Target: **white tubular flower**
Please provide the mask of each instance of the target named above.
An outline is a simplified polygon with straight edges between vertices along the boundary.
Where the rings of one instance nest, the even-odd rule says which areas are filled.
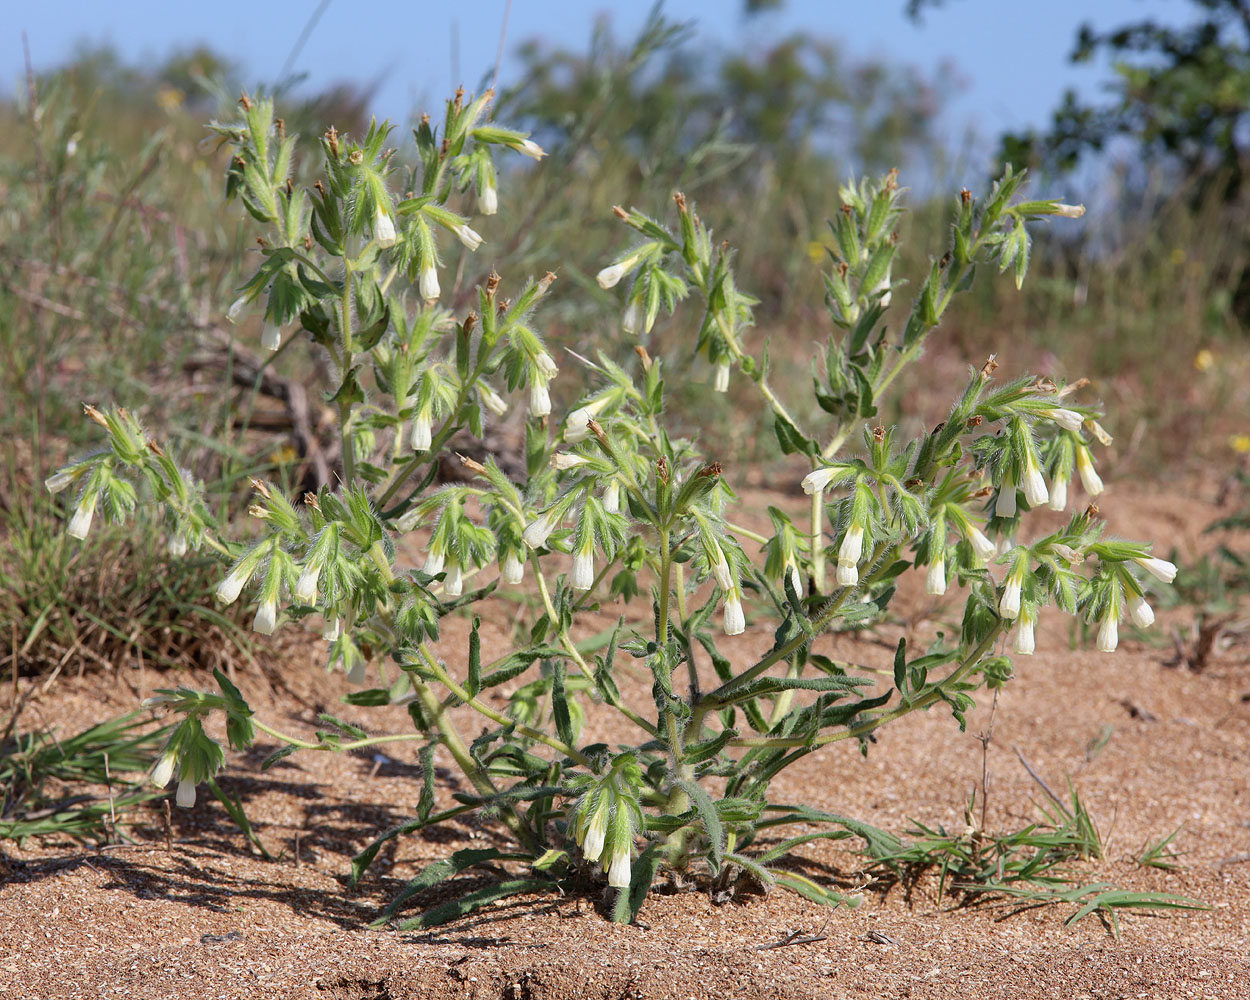
[[[464,246],[471,251],[475,251],[483,244],[483,237],[465,223],[454,227],[453,232]]]
[[[1021,580],[1017,574],[1012,573],[1005,582],[1003,594],[1000,600],[999,613],[1002,618],[1009,619],[1014,619],[1019,616],[1021,608]]]
[[[262,349],[272,352],[277,351],[281,345],[282,335],[280,326],[270,320],[266,320],[263,327],[261,338],[261,345]]]
[[[56,494],[61,492],[70,486],[79,477],[69,470],[61,470],[44,480],[44,484],[46,489],[52,494]]]
[[[714,379],[714,391],[721,393],[727,392],[730,378],[730,364],[726,361],[722,361],[717,364]]]
[[[182,558],[186,554],[188,547],[186,536],[181,532],[176,532],[168,537],[166,544],[166,553],[172,558]]]
[[[545,417],[551,414],[551,400],[547,382],[541,377],[535,377],[531,382],[529,389],[529,414],[534,417]]]
[[[1051,420],[1063,428],[1074,433],[1079,432],[1083,426],[1084,416],[1077,412],[1066,408],[1058,407],[1051,409],[1039,411],[1042,416]]]
[[[575,554],[570,579],[570,585],[573,589],[582,590],[590,590],[594,580],[594,551],[593,546],[587,546]]]
[[[627,842],[613,855],[608,872],[608,886],[619,888],[629,888],[631,876],[631,854],[630,847]]]
[[[605,487],[602,500],[605,511],[612,513],[620,513],[620,485],[614,477]]]
[[[1110,653],[1116,651],[1118,644],[1118,621],[1114,616],[1108,615],[1100,624],[1096,642],[1097,648],[1100,652]]]
[[[374,240],[380,247],[389,248],[397,243],[397,236],[394,223],[390,215],[380,205],[376,210],[373,225]]]
[[[535,365],[544,376],[549,380],[555,378],[559,370],[549,353],[544,350],[539,350],[533,359]]]
[[[177,757],[173,752],[167,751],[157,761],[151,772],[150,779],[157,788],[165,788],[172,779]]]
[[[367,679],[367,670],[368,664],[363,660],[357,660],[353,665],[347,676],[348,683],[358,686],[363,685]]]
[[[631,335],[636,335],[638,331],[641,317],[639,308],[637,302],[631,302],[622,316],[621,325],[623,331]]]
[[[568,443],[577,443],[586,439],[590,436],[589,421],[595,418],[600,410],[606,405],[606,400],[600,401],[596,400],[571,412],[566,421],[563,433],[564,440]]]
[[[449,567],[443,582],[444,592],[451,597],[459,597],[463,592],[463,577],[461,568],[458,563],[452,563]]]
[[[498,208],[498,194],[496,186],[492,181],[488,181],[482,188],[479,193],[479,207],[482,214],[488,216],[497,214]]]
[[[552,467],[561,471],[578,467],[588,463],[588,459],[583,456],[570,453],[557,452],[552,455],[551,462]]]
[[[836,576],[839,586],[855,586],[859,580],[857,565],[862,555],[864,530],[861,526],[852,524],[847,530],[840,545]]]
[[[1074,219],[1082,217],[1086,210],[1084,205],[1073,205],[1062,203],[1056,203],[1054,214],[1062,217]]]
[[[233,324],[237,322],[248,302],[246,295],[241,295],[234,301],[228,309],[226,315],[229,322]]]
[[[1155,616],[1150,604],[1140,595],[1132,595],[1128,601],[1128,611],[1133,622],[1140,628],[1148,628],[1154,624]]]
[[[186,808],[190,808],[194,806],[196,799],[196,783],[190,779],[184,777],[178,783],[176,795],[176,803],[179,807]]]
[[[745,617],[741,601],[740,593],[737,588],[730,588],[725,595],[723,605],[723,624],[726,635],[732,636],[742,634],[745,630]]]
[[[422,409],[414,417],[411,425],[410,442],[412,450],[418,452],[428,451],[432,443],[432,420],[430,410]]]
[[[426,302],[438,301],[441,291],[436,268],[432,265],[428,265],[421,270],[419,281],[419,293]]]
[[[1014,652],[1021,655],[1033,655],[1035,651],[1035,628],[1033,620],[1029,618],[1021,617],[1018,622],[1016,629],[1013,646]]]
[[[82,540],[87,537],[92,523],[96,501],[95,495],[83,499],[77,507],[66,529],[66,533],[71,537]]]
[[[734,583],[728,562],[721,547],[717,544],[714,554],[715,558],[710,560],[713,575],[721,588],[727,591],[732,589]]]
[[[513,145],[511,147],[523,155],[536,160],[541,160],[546,154],[541,146],[529,139],[525,139]]]
[[[1040,507],[1049,501],[1049,493],[1044,477],[1031,454],[1026,460],[1025,473],[1021,484],[1027,501],[1030,507]]]
[[[277,604],[276,599],[262,600],[258,608],[252,625],[253,631],[270,636],[276,630],[277,611]]]
[[[531,548],[540,548],[546,543],[556,526],[555,520],[550,512],[538,517],[527,525],[523,532],[522,539],[525,544]]]
[[[329,642],[335,642],[340,636],[342,627],[340,618],[336,616],[325,622],[322,633],[322,638]]]
[[[429,551],[423,568],[423,572],[429,575],[436,575],[443,572],[445,564],[445,557],[443,552],[439,549],[432,546]]]
[[[1065,478],[1060,478],[1057,475],[1052,484],[1049,502],[1049,508],[1054,511],[1065,511],[1067,504],[1068,480]]]
[[[224,579],[218,586],[215,593],[217,601],[225,605],[232,604],[238,597],[251,574],[252,570],[250,566],[245,563],[237,568]]]
[[[494,389],[480,381],[477,385],[479,397],[483,406],[497,417],[501,417],[506,414],[508,407],[507,403]]]
[[[1174,581],[1177,574],[1177,566],[1172,562],[1152,556],[1135,558],[1135,561],[1153,576],[1162,582],[1170,584]]]
[[[610,810],[606,794],[600,800],[588,823],[581,846],[584,857],[591,862],[598,861],[601,856],[604,845]]]
[[[501,577],[504,582],[510,585],[518,585],[522,582],[524,575],[524,563],[520,560],[515,552],[509,552],[501,564]]]
[[[613,288],[630,269],[630,261],[623,261],[604,268],[597,273],[596,280],[600,287],[605,290]]]
[[[315,563],[309,563],[303,570],[297,582],[294,592],[294,598],[297,604],[312,606],[317,600],[317,586],[321,567]]]
[[[995,503],[994,513],[997,518],[1009,518],[1014,517],[1017,511],[1016,494],[1016,488],[1012,475],[1008,474],[1003,476]]]
[[[1088,448],[1078,447],[1076,451],[1076,464],[1082,483],[1087,494],[1092,497],[1096,497],[1104,491],[1104,485],[1100,477],[1094,468]]]
[[[926,577],[926,593],[931,596],[944,596],[947,587],[945,562],[943,557],[931,561]]]
[[[973,525],[968,525],[966,529],[966,536],[973,549],[976,556],[983,561],[988,561],[998,553],[995,545],[986,535]]]
[[[801,485],[805,494],[810,495],[823,491],[838,470],[834,467],[825,467],[813,471],[803,478]]]

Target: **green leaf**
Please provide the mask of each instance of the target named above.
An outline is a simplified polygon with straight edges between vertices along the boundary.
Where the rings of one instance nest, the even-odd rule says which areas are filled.
[[[391,701],[389,689],[376,688],[346,693],[340,699],[343,703],[355,706],[376,707],[389,705]]]
[[[494,848],[466,849],[455,852],[448,858],[441,859],[427,866],[411,879],[370,926],[375,927],[385,924],[404,903],[415,894],[430,888],[472,867],[492,861],[516,859],[516,855],[508,855]],[[357,865],[354,858],[352,867],[355,873]]]
[[[481,643],[479,631],[480,625],[480,618],[474,616],[469,640],[468,659],[468,675],[466,683],[466,690],[470,698],[475,698],[482,688],[481,667]]]
[[[335,727],[344,733],[356,739],[364,739],[368,735],[366,731],[333,715],[326,713],[319,713],[317,719],[322,722]]]
[[[573,746],[576,739],[572,723],[566,688],[566,666],[562,660],[556,660],[553,665],[551,692],[552,700],[552,712],[558,736],[567,746]]]
[[[893,661],[893,670],[894,684],[906,704],[908,696],[906,682],[907,678],[906,661],[906,637],[900,637]]]
[[[726,844],[726,833],[717,809],[703,787],[692,781],[681,779],[677,783],[689,796],[693,806],[703,825],[709,840],[711,849],[710,865],[713,875],[719,873]]]
[[[413,930],[441,925],[469,913],[482,906],[510,896],[528,893],[550,892],[556,887],[552,881],[544,879],[514,879],[491,885],[428,910],[419,917],[401,922],[397,927],[401,930]]]

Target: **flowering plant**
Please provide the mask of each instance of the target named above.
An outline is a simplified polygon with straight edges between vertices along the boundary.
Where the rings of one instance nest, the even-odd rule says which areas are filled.
[[[673,229],[637,211],[614,210],[637,241],[596,276],[602,288],[624,288],[621,329],[642,336],[687,297],[700,303],[696,352],[710,363],[714,391],[746,377],[771,412],[781,450],[807,462],[804,516],[770,507],[771,534],[759,534],[732,521],[734,498],[721,466],[665,430],[663,360],[638,345],[635,366],[578,358],[590,385],[564,421],[553,421],[549,386],[560,370],[536,319],[555,277],[551,272],[511,292],[496,273],[481,281],[473,310],[446,308],[440,278],[450,246],[472,253],[484,242],[461,210],[493,214],[501,206],[497,154],[544,155],[525,134],[485,123],[491,93],[449,101],[440,131],[425,118],[415,132],[417,160],[402,167],[378,125],[357,142],[330,129],[320,140],[321,176],[308,189],[296,183],[296,145],[267,101],[243,100],[240,120],[211,127],[232,149],[226,188],[265,229],[258,266],[228,316],[264,309],[263,348],[282,352],[298,342],[328,361],[326,395],[338,416],[341,482],[293,500],[271,483],[256,481],[251,538],[214,519],[203,488],[128,411],[86,409],[108,434],[108,447],[55,473],[47,487],[78,490],[68,533],[83,538],[97,509],[121,521],[147,492],[165,511],[170,555],[207,547],[228,562],[218,601],[254,600],[257,632],[308,619],[322,621],[329,664],[360,684],[393,661],[399,680],[347,698],[355,704],[406,704],[415,731],[378,737],[337,719],[313,741],[287,736],[255,717],[239,689],[219,674],[219,692],[164,689],[152,701],[183,717],[151,771],[161,787],[176,778],[180,806],[223,765],[224,751],[202,726],[209,713],[224,712],[228,744],[243,750],[260,730],[283,745],[269,762],[297,750],[340,751],[408,739],[418,744],[424,780],[416,817],[363,851],[353,867],[358,878],[387,839],[472,809],[491,812],[518,849],[462,851],[417,877],[403,897],[484,859],[528,863],[530,872],[472,897],[477,903],[605,872],[620,919],[631,919],[660,870],[727,890],[740,880],[785,887],[828,903],[841,895],[774,862],[812,837],[886,836],[843,816],[769,801],[769,783],[784,767],[830,743],[854,739],[865,752],[877,727],[943,703],[962,724],[976,691],[1011,678],[1006,638],[1018,655],[1034,652],[1039,609],[1048,603],[1098,624],[1098,648],[1114,651],[1120,619],[1151,623],[1142,572],[1168,580],[1176,570],[1139,543],[1105,540],[1092,504],[1049,533],[1026,532],[1038,508],[1065,510],[1074,469],[1091,498],[1102,490],[1089,446],[1107,439],[1095,409],[1074,399],[1080,387],[1027,376],[997,384],[993,359],[972,371],[947,420],[908,442],[874,420],[880,402],[979,267],[1027,273],[1030,222],[1081,211],[1054,201],[1014,201],[1023,178],[1009,172],[982,202],[960,193],[947,252],[934,262],[899,320],[893,267],[902,202],[895,174],[842,189],[827,287],[832,330],[812,369],[819,434],[794,415],[770,382],[768,359],[744,347],[758,301],[735,286],[731,255],[679,193]],[[900,579],[914,571],[930,595],[965,592],[959,632],[916,653],[898,637],[891,685],[878,685],[869,669],[819,653],[816,640],[830,630],[883,627]],[[491,600],[499,585],[536,592],[535,612],[515,648],[486,663],[474,617],[466,656],[447,662],[436,647],[446,615]],[[438,484],[438,464],[454,434],[481,435],[521,394],[526,401],[524,472],[509,474],[493,459],[465,460],[469,483]],[[623,617],[605,646],[578,642],[579,620],[606,598],[650,606],[627,627]],[[473,789],[436,813],[433,753],[448,751]],[[638,732],[634,744],[611,744],[586,731],[590,701],[619,714]],[[631,704],[615,680],[625,656],[651,674],[652,704]],[[768,624],[775,641],[763,657],[743,657],[733,637]],[[417,530],[427,539],[423,564],[404,564],[396,541]],[[760,837],[795,823],[823,827],[760,847]],[[452,709],[488,726],[471,742]],[[482,697],[492,687],[510,693],[506,710]]]

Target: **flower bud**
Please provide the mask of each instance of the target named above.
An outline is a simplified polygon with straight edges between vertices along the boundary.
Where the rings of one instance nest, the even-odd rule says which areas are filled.
[[[559,369],[547,351],[540,349],[533,358],[533,362],[538,369],[547,380],[553,379],[557,376]]]
[[[1039,507],[1047,503],[1049,496],[1045,480],[1036,462],[1031,454],[1026,457],[1025,470],[1022,485],[1026,500],[1031,507]]]
[[[411,425],[410,442],[413,451],[418,452],[430,451],[432,441],[432,423],[431,414],[428,408],[422,408],[414,417]]]
[[[802,479],[801,485],[804,492],[809,495],[822,492],[838,470],[832,466],[814,470]]]
[[[715,543],[715,552],[709,552],[709,559],[713,575],[721,588],[727,591],[733,588],[734,582],[728,562],[720,545]]]
[[[791,559],[786,562],[783,572],[789,573],[791,583],[797,595],[802,596],[803,592],[803,582],[802,575],[797,564]]]
[[[575,454],[563,452],[557,452],[552,455],[551,464],[554,469],[562,471],[578,467],[588,463],[588,459],[583,456]]]
[[[1000,616],[1006,619],[1014,619],[1019,616],[1021,608],[1021,590],[1022,582],[1019,575],[1014,572],[1006,580],[1003,593],[998,608]]]
[[[176,763],[176,754],[170,750],[166,750],[157,761],[151,772],[151,781],[157,788],[165,788],[172,779]]]
[[[604,845],[611,808],[608,794],[601,794],[599,799],[586,827],[583,839],[581,844],[584,857],[591,862],[598,861],[601,856]]]
[[[246,563],[239,566],[224,579],[218,586],[215,593],[217,601],[225,605],[232,604],[238,597],[252,573],[252,566]]]
[[[262,349],[272,352],[277,351],[281,345],[282,339],[282,332],[280,326],[272,320],[267,319],[264,324],[261,339],[261,345]]]
[[[614,478],[605,486],[602,500],[605,511],[611,513],[620,513],[620,503],[619,494],[620,488],[617,480]]]
[[[862,555],[864,531],[861,525],[852,524],[847,530],[840,545],[836,576],[839,586],[855,586],[859,580],[857,565]]]
[[[537,160],[541,160],[546,154],[541,146],[529,139],[525,139],[519,142],[511,144],[513,149],[530,158]]]
[[[429,551],[423,568],[423,572],[432,576],[443,572],[445,563],[444,553],[438,548],[432,545]]]
[[[183,777],[178,783],[176,795],[176,804],[180,807],[185,808],[189,808],[194,806],[196,799],[196,782],[188,778]]]
[[[175,532],[168,537],[166,544],[166,552],[171,558],[178,559],[184,557],[187,551],[188,545],[186,536],[181,532]]]
[[[612,859],[608,872],[608,886],[619,888],[629,888],[631,876],[631,849],[629,843],[625,843],[619,846]]]
[[[481,188],[479,192],[479,207],[482,214],[488,216],[497,214],[498,208],[498,196],[497,189],[492,177]]]
[[[263,600],[258,607],[252,626],[253,631],[270,636],[276,630],[277,606],[276,599]]]
[[[621,324],[623,332],[632,335],[636,335],[638,331],[640,322],[640,311],[637,302],[631,302],[626,309],[622,317]]]
[[[94,494],[83,498],[77,507],[66,529],[66,533],[71,537],[81,540],[87,538],[92,522],[97,498]]]
[[[555,520],[550,512],[541,515],[527,525],[523,532],[522,538],[525,544],[531,548],[538,548],[544,545],[556,527]]]
[[[362,659],[356,659],[347,675],[347,679],[350,684],[357,686],[363,685],[367,679],[367,673],[368,665],[366,661]]]
[[[460,224],[452,230],[463,245],[471,251],[476,251],[483,242],[483,237],[466,224]]]
[[[576,443],[586,439],[590,436],[589,422],[601,412],[610,400],[610,396],[602,396],[589,402],[571,412],[567,418],[563,432],[563,437],[567,443]]]
[[[1177,574],[1177,568],[1174,563],[1152,556],[1135,558],[1135,561],[1149,573],[1162,582],[1170,584],[1174,581]]]
[[[1116,651],[1118,644],[1118,622],[1115,616],[1108,615],[1100,624],[1096,642],[1097,648],[1100,652],[1110,653]]]
[[[740,591],[735,587],[726,591],[723,604],[723,625],[726,635],[732,636],[742,634],[745,630],[745,617],[741,602]]]
[[[529,414],[534,417],[545,417],[551,414],[551,401],[547,382],[540,377],[536,377],[530,382],[529,393]]]
[[[447,573],[443,582],[444,592],[451,597],[459,597],[463,592],[463,577],[461,567],[457,562],[453,562],[448,568]]]
[[[1056,203],[1054,210],[1054,214],[1062,217],[1074,219],[1082,217],[1086,210],[1084,205],[1073,205],[1062,203]]]
[[[501,577],[506,584],[517,586],[522,582],[524,574],[524,564],[515,552],[509,551],[501,564]]]
[[[329,642],[334,642],[340,637],[342,626],[341,619],[335,615],[334,617],[327,619],[323,627],[322,638]]]
[[[380,205],[376,210],[373,225],[374,240],[381,248],[389,248],[397,242],[396,230],[392,218]]]
[[[587,545],[575,554],[572,572],[570,578],[570,586],[577,590],[590,590],[594,580],[594,550],[592,545]]]
[[[1033,620],[1027,617],[1020,617],[1016,629],[1013,647],[1014,652],[1021,655],[1032,655],[1035,651],[1035,628]]]
[[[317,586],[321,567],[315,563],[309,563],[303,570],[297,582],[294,592],[294,598],[297,604],[310,606],[315,604],[317,597]]]
[[[1057,474],[1053,481],[1050,493],[1049,504],[1050,509],[1054,511],[1065,511],[1067,503],[1068,480]]]
[[[729,384],[730,374],[730,365],[728,361],[720,361],[716,367],[714,379],[714,391],[721,393],[727,392]]]
[[[1083,415],[1067,408],[1058,407],[1039,411],[1041,416],[1048,418],[1066,430],[1076,433],[1081,430],[1084,419]]]
[[[977,558],[983,561],[989,561],[998,553],[995,545],[986,535],[973,525],[967,525],[965,532],[966,536]]]
[[[1091,497],[1095,497],[1103,492],[1104,485],[1100,477],[1094,468],[1090,454],[1088,449],[1082,446],[1078,446],[1075,453],[1077,469],[1086,493]]]
[[[421,270],[419,280],[419,291],[422,298],[427,302],[433,302],[439,299],[441,292],[436,267],[428,265]]]
[[[1001,481],[994,509],[995,516],[999,518],[1013,518],[1017,512],[1016,493],[1016,488],[1011,474],[1005,474]]]
[[[73,470],[67,469],[62,469],[46,479],[44,483],[46,489],[52,494],[60,493],[74,483],[78,476]]]
[[[596,276],[597,282],[601,288],[606,290],[615,286],[630,269],[630,262],[623,261],[604,268],[599,271]]]
[[[1153,610],[1148,602],[1140,595],[1132,595],[1128,601],[1128,611],[1133,622],[1140,628],[1147,628],[1154,624],[1155,618]]]
[[[233,324],[237,322],[243,310],[248,304],[248,299],[246,295],[241,295],[234,301],[228,309],[226,315],[229,322]]]
[[[944,559],[940,556],[930,562],[929,568],[926,577],[926,593],[931,596],[941,596],[945,594],[947,585],[946,580],[946,572]]]
[[[508,407],[507,402],[494,390],[483,382],[478,382],[477,389],[483,406],[497,417],[501,417],[506,414]]]

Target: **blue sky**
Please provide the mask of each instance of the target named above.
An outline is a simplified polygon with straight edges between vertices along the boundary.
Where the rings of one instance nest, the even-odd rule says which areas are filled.
[[[696,22],[699,40],[723,50],[756,50],[796,30],[835,41],[850,58],[895,58],[941,76],[955,92],[944,123],[957,140],[971,127],[985,140],[1009,128],[1044,124],[1066,86],[1094,95],[1107,67],[1071,67],[1066,60],[1077,26],[1087,19],[1102,28],[1149,16],[1168,22],[1183,21],[1191,5],[1175,0],[1053,0],[1045,5],[1021,0],[949,0],[914,23],[904,16],[905,0],[786,0],[783,10],[745,21],[740,0],[668,0],[663,9],[671,19]],[[314,88],[340,79],[379,80],[376,115],[404,121],[414,108],[434,108],[461,81],[471,90],[494,63],[508,0],[375,2],[330,1],[294,64]],[[128,61],[160,58],[173,49],[203,42],[234,57],[250,80],[276,80],[318,0],[215,0],[191,3],[180,0],[36,0],[10,12],[0,50],[0,82],[10,94],[22,75],[21,31],[27,32],[35,68],[48,69],[67,61],[77,44],[109,42]],[[650,2],[602,2],[598,0],[512,0],[505,45],[508,54],[523,40],[539,37],[551,44],[585,50],[596,16],[608,16],[619,39],[632,37],[645,18]],[[505,84],[517,63],[506,54],[500,75]]]

